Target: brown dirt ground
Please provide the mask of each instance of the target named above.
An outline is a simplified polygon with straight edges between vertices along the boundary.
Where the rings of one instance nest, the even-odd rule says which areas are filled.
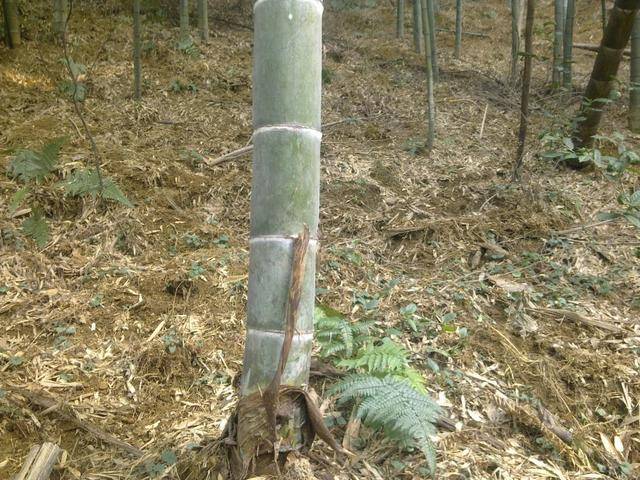
[[[562,479],[632,478],[640,460],[640,412],[639,235],[630,225],[618,223],[553,236],[553,232],[593,221],[597,213],[614,208],[617,192],[633,185],[633,178],[614,184],[595,171],[569,172],[535,155],[543,150],[537,136],[577,107],[548,92],[549,61],[535,61],[530,137],[523,184],[508,184],[516,143],[519,94],[505,83],[511,42],[505,1],[489,0],[465,3],[465,29],[487,35],[464,37],[462,60],[452,59],[453,35],[439,32],[441,81],[437,86],[437,144],[430,156],[409,151],[425,136],[424,60],[412,50],[410,31],[402,42],[394,38],[393,8],[386,1],[376,8],[325,11],[324,123],[357,118],[326,129],[322,150],[321,252],[317,285],[325,289],[319,300],[359,319],[362,315],[351,303],[355,292],[379,294],[392,278],[400,282],[380,298],[380,325],[402,329],[399,307],[414,301],[430,327],[425,335],[398,334],[459,430],[438,433],[439,478]],[[245,145],[251,134],[251,21],[227,3],[211,3],[211,41],[197,59],[176,51],[177,27],[149,11],[145,18],[144,99],[138,104],[131,99],[130,17],[112,0],[98,7],[86,4],[73,17],[70,40],[72,58],[89,66],[84,112],[101,154],[105,174],[116,180],[136,206],[132,209],[67,198],[49,181],[37,194],[51,224],[51,241],[40,250],[18,230],[22,220],[5,212],[18,183],[5,176],[0,181],[2,245],[0,275],[0,389],[0,478],[16,473],[32,443],[56,441],[68,452],[56,478],[113,479],[145,477],[144,465],[168,449],[177,453],[179,464],[163,473],[168,478],[220,478],[212,445],[235,406],[234,380],[241,366],[247,277],[250,163],[246,157],[211,167],[204,161]],[[0,160],[6,168],[15,148],[39,147],[49,138],[68,136],[61,157],[60,177],[91,160],[90,149],[69,101],[57,88],[64,77],[61,49],[52,43],[47,9],[37,1],[25,7],[25,45],[16,52],[0,49]],[[310,459],[317,478],[422,478],[421,459],[374,437],[357,460],[345,463],[318,442]],[[142,462],[62,420],[56,412],[70,406],[85,420],[145,451]],[[577,439],[571,448],[543,429],[526,407],[539,400]],[[579,1],[576,40],[596,44],[599,20],[596,2]],[[552,4],[545,1],[536,22],[535,49],[547,58],[550,52]],[[46,413],[6,390],[14,385],[50,394],[61,406]],[[626,131],[626,95],[606,115],[602,132],[623,131],[637,148],[639,138]],[[489,251],[472,270],[467,260],[490,238],[510,254],[504,259],[492,259]],[[541,308],[559,306],[618,329],[612,331],[544,312]],[[576,50],[576,89],[584,88],[594,56]],[[508,284],[485,281],[490,274],[530,286],[525,295],[510,294]],[[453,28],[453,2],[441,0],[440,26]],[[443,316],[454,312],[456,333],[442,330]],[[172,91],[176,79],[196,90]],[[193,233],[204,242],[199,248],[185,241]],[[438,374],[426,367],[428,360],[441,365]],[[199,267],[205,270],[193,280],[188,277]],[[300,479],[312,475],[300,466]],[[619,78],[629,78],[626,63]]]

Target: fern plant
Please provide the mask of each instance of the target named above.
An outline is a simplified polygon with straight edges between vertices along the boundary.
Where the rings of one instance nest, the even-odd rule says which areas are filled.
[[[61,137],[46,143],[41,151],[25,149],[19,150],[12,159],[8,168],[8,175],[13,178],[25,184],[13,194],[9,203],[9,215],[16,215],[20,206],[28,202],[34,192],[34,188],[42,183],[55,173],[59,159],[61,149],[67,139]],[[134,207],[114,181],[108,178],[100,178],[96,169],[75,170],[67,180],[58,184],[63,187],[66,193],[71,196],[92,196],[115,201],[129,207]],[[31,206],[23,213],[30,212],[30,216],[25,219],[21,227],[24,234],[34,240],[39,247],[43,247],[49,240],[49,229],[44,210],[39,204],[32,202]]]
[[[61,148],[67,139],[63,138],[57,138],[45,145],[41,151],[37,151],[25,149],[18,151],[9,166],[9,175],[23,182],[35,181],[39,182],[43,180],[55,170]]]
[[[317,342],[319,347],[319,355],[323,358],[333,358],[337,360],[351,357],[357,349],[370,339],[369,334],[374,322],[372,321],[366,321],[350,322],[339,312],[327,306],[319,304],[315,308],[314,322]]]
[[[422,393],[426,393],[423,376],[417,370],[410,366],[409,357],[409,353],[405,348],[388,338],[383,338],[379,344],[369,343],[363,346],[353,358],[345,359],[339,361],[337,365],[348,369],[365,371],[365,373],[380,376],[389,376],[406,383],[416,390]]]
[[[410,352],[389,338],[375,339],[370,335],[374,321],[350,322],[339,312],[327,306],[317,305],[315,312],[316,337],[320,356],[334,361],[337,366],[352,372],[337,383],[329,392],[338,396],[338,404],[354,403],[358,405],[356,413],[366,426],[383,431],[388,436],[398,440],[402,445],[416,447],[423,451],[431,472],[435,471],[435,449],[429,437],[435,433],[435,423],[439,415],[439,407],[428,395],[422,375],[410,364]]]
[[[129,201],[114,181],[108,178],[101,179],[95,167],[82,170],[75,170],[71,175],[67,181],[61,183],[66,193],[71,196],[84,196],[88,195],[95,199],[97,196],[106,200],[113,200],[126,206],[132,208],[133,204]]]
[[[334,394],[339,396],[338,403],[355,402],[359,403],[356,414],[365,424],[373,428],[382,429],[387,435],[397,437],[407,444],[419,448],[424,455],[432,475],[435,471],[436,461],[435,448],[430,438],[436,433],[435,423],[440,413],[440,408],[430,397],[418,391],[406,382],[391,375],[381,377],[371,374],[354,373],[348,376],[342,380],[329,391]]]

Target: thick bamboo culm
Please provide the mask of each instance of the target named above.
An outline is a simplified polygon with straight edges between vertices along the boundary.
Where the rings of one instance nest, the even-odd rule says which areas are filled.
[[[179,18],[180,24],[180,41],[183,42],[188,41],[190,37],[189,28],[189,0],[180,0]]]
[[[577,127],[574,133],[574,144],[579,147],[590,147],[593,142],[593,137],[597,132],[603,113],[603,108],[616,81],[616,77],[623,53],[631,35],[636,14],[640,6],[640,0],[616,0],[613,8],[610,12],[605,33],[602,40],[584,96],[582,106],[578,115]]]
[[[520,44],[520,29],[519,25],[520,9],[520,0],[511,0],[511,32],[512,36],[511,55],[510,82],[513,86],[517,83],[518,73],[518,65],[519,57],[518,59]]]
[[[7,44],[10,48],[18,48],[21,44],[21,36],[17,0],[2,0],[3,11],[5,24],[5,37]]]
[[[209,34],[208,11],[208,0],[198,0],[198,24],[200,36],[201,40],[205,43],[209,42]]]
[[[428,18],[428,31],[430,40],[431,58],[433,82],[439,82],[439,70],[437,58],[436,26],[436,11],[434,5],[434,0],[427,0],[426,5],[426,10]],[[424,22],[424,15],[423,17],[423,24]]]
[[[61,37],[64,31],[66,21],[66,17],[68,12],[68,0],[54,0],[53,24],[52,24],[54,36],[55,41],[61,41]]]
[[[311,238],[307,255],[299,312],[290,352],[281,380],[282,385],[301,386],[308,381],[313,334],[313,321],[319,199],[321,120],[322,19],[323,5],[319,0],[259,0],[254,4],[253,135],[254,147],[251,210],[249,276],[247,331],[240,396],[244,397],[264,390],[274,378],[285,334],[285,316],[292,265],[294,239],[308,226]]]

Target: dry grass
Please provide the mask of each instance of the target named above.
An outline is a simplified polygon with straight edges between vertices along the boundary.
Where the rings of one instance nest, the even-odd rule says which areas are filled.
[[[452,59],[453,36],[440,33],[442,80],[438,87],[438,145],[429,157],[407,151],[423,137],[425,100],[422,61],[408,43],[395,40],[390,6],[352,11],[327,10],[325,17],[325,67],[331,78],[324,93],[324,122],[360,118],[326,129],[323,145],[321,230],[323,247],[319,260],[320,300],[358,319],[363,315],[351,302],[355,293],[381,294],[377,316],[382,326],[403,329],[398,309],[412,301],[429,321],[428,332],[400,335],[459,431],[438,434],[439,478],[564,479],[624,478],[619,465],[640,463],[639,296],[638,231],[621,223],[572,232],[551,244],[552,233],[592,220],[597,212],[611,209],[619,187],[596,173],[561,170],[534,155],[543,149],[535,137],[568,108],[546,91],[547,62],[536,62],[531,133],[523,185],[508,185],[516,141],[519,94],[505,84],[510,46],[504,1],[470,3],[466,8],[466,29],[488,34],[488,38],[464,37],[462,61]],[[158,463],[163,450],[176,452],[180,466],[167,469],[167,478],[216,478],[217,452],[213,443],[235,406],[234,381],[241,367],[247,275],[250,163],[245,157],[209,169],[190,152],[210,158],[245,145],[251,134],[251,30],[237,26],[251,22],[225,5],[218,5],[210,45],[200,45],[200,59],[176,51],[177,29],[147,15],[145,39],[154,43],[143,59],[144,91],[139,105],[131,99],[130,18],[109,3],[105,8],[85,7],[75,14],[71,29],[72,57],[90,67],[85,114],[103,158],[105,173],[119,182],[137,208],[131,209],[65,198],[51,183],[40,196],[52,226],[51,242],[40,251],[19,233],[20,219],[2,215],[0,266],[0,378],[3,387],[17,386],[50,395],[61,406],[46,413],[14,392],[0,399],[0,478],[14,474],[33,442],[56,441],[68,452],[59,478],[112,479],[145,477],[145,462]],[[66,135],[60,175],[90,161],[89,144],[78,129],[72,106],[57,88],[64,75],[60,49],[49,41],[45,8],[27,7],[26,44],[18,53],[0,49],[0,144],[3,167],[8,165],[13,148],[41,146],[44,140]],[[291,467],[299,478],[421,478],[419,456],[399,452],[390,442],[372,439],[357,461],[343,462],[318,442],[308,462],[300,461]],[[77,428],[58,414],[71,407],[79,418],[145,451],[139,460]],[[563,445],[531,412],[537,400],[574,435],[574,446]],[[591,43],[600,20],[580,5],[577,38]],[[549,52],[549,5],[537,22],[536,48]],[[625,130],[625,109],[619,104],[608,114],[603,131]],[[582,87],[593,59],[592,53],[576,52],[576,84]],[[4,213],[17,183],[5,177],[0,183]],[[453,6],[442,1],[442,26],[452,28]],[[561,298],[579,317],[553,314]],[[196,92],[171,90],[174,80],[197,87]],[[448,312],[455,312],[454,330],[441,328]],[[492,257],[493,243],[509,253],[503,260]],[[579,316],[613,327],[614,331],[587,325]],[[606,279],[612,290],[606,294],[592,279]],[[187,238],[195,234],[204,244],[197,249]],[[523,294],[514,295],[513,284],[525,284]],[[381,295],[392,278],[400,282]],[[497,273],[505,280],[484,281]],[[439,374],[425,367],[436,362]]]

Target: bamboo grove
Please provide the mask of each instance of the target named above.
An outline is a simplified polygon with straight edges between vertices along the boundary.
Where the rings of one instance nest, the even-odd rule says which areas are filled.
[[[640,78],[640,27],[635,19],[640,2],[636,0],[616,0],[611,11],[607,12],[605,0],[601,4],[602,31],[596,34],[602,38],[599,47],[592,47],[597,54],[588,85],[574,123],[573,139],[578,148],[591,146],[610,93],[618,81],[617,74],[624,50],[631,39],[629,127],[636,133],[640,128],[640,97],[638,86]],[[511,44],[511,58],[510,69],[506,77],[509,84],[522,89],[521,108],[521,120],[514,178],[518,178],[522,163],[526,139],[529,93],[533,58],[546,52],[533,52],[533,25],[536,0],[510,0]],[[411,21],[415,52],[422,53],[424,44],[425,61],[427,109],[426,146],[429,151],[433,147],[437,132],[435,86],[439,77],[438,60],[439,54],[435,39],[437,15],[433,0],[418,0],[413,2]],[[574,89],[573,66],[574,34],[576,0],[554,0],[554,25],[551,58],[551,89],[563,92],[566,102],[570,99]],[[455,37],[453,57],[459,59],[463,51],[463,7],[464,0],[455,0]],[[396,36],[400,39],[404,37],[405,17],[405,0],[396,0]],[[588,164],[567,159],[568,166],[582,168]],[[521,73],[519,65],[523,58],[525,66]],[[523,35],[526,48],[522,49]],[[592,48],[580,44],[579,48]],[[528,28],[524,30],[525,17]]]
[[[250,211],[246,334],[237,408],[229,420],[225,438],[229,460],[236,479],[278,473],[291,452],[308,452],[316,435],[340,454],[349,454],[331,437],[308,387],[314,336],[316,260],[320,242],[319,231],[322,121],[321,117],[323,40],[322,21],[325,6],[321,0],[256,0],[252,6],[253,34],[252,109],[251,145],[244,148],[253,153]],[[512,125],[517,142],[511,179],[516,183],[522,179],[527,142],[534,66],[546,61],[550,76],[546,91],[568,104],[578,99],[570,138],[577,149],[590,149],[613,91],[621,80],[617,75],[626,50],[630,46],[628,127],[639,134],[640,128],[640,0],[616,0],[608,10],[605,1],[598,5],[602,28],[593,34],[599,39],[592,70],[584,93],[574,69],[576,9],[583,6],[574,0],[553,0],[553,31],[548,51],[535,51],[535,22],[540,0],[510,0],[509,10],[500,20],[510,27],[510,45],[506,45],[503,85],[519,94],[518,125]],[[418,92],[424,100],[424,146],[429,153],[438,147],[438,87],[446,82],[448,62],[465,62],[465,35],[473,35],[464,17],[469,0],[456,0],[447,4],[455,18],[453,31],[438,28],[444,3],[433,0],[394,0],[395,24],[388,27],[388,37],[397,43],[406,42],[410,49],[424,57],[424,91]],[[210,6],[206,0],[176,1],[177,48],[191,54],[200,42],[206,44],[216,33],[209,30]],[[131,83],[126,84],[135,105],[140,107],[151,85],[145,82],[145,67],[142,53],[145,35],[144,4],[142,0],[129,1],[131,20]],[[2,0],[5,44],[17,56],[22,46],[21,13],[18,0]],[[66,52],[73,3],[68,0],[54,0],[51,9],[51,42],[62,46]],[[73,70],[72,61],[65,59],[74,84],[74,104],[77,108],[78,75]],[[442,52],[442,35],[453,35],[453,51]],[[197,36],[193,38],[191,11],[197,10]],[[571,159],[565,163],[573,168],[585,168],[586,163]],[[373,378],[372,385],[391,384],[388,378]]]

